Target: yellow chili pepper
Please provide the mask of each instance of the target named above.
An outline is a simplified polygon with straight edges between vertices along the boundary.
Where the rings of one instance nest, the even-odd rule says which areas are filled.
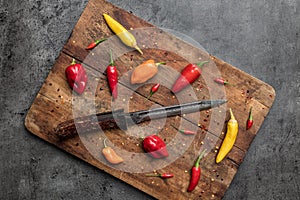
[[[123,160],[119,155],[116,154],[116,153],[112,148],[107,146],[106,143],[106,139],[108,138],[105,138],[103,144],[104,142],[104,147],[102,151],[102,153],[106,159],[106,160],[112,164],[118,164],[124,161]]]
[[[216,158],[216,163],[217,163],[221,162],[230,151],[235,143],[238,131],[238,123],[234,116],[232,111],[230,107],[230,115],[231,117],[227,125],[227,131],[224,139],[220,149]]]
[[[108,25],[111,29],[120,39],[124,44],[128,46],[136,49],[139,53],[143,54],[143,53],[139,47],[138,48],[137,43],[135,37],[125,28],[118,22],[110,16],[106,14],[103,14],[105,20]]]

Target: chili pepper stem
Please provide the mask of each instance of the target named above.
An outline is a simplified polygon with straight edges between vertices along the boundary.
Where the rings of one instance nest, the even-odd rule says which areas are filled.
[[[112,66],[115,66],[115,64],[113,60],[112,54],[112,50],[110,48],[110,64],[108,65]]]
[[[206,149],[202,151],[197,160],[195,164],[195,167],[198,168],[201,160],[203,157],[206,151]]]
[[[182,133],[184,132],[184,131],[177,128],[173,125],[171,124],[172,127]]]
[[[148,99],[155,93],[151,91],[148,97],[146,98]]]
[[[132,46],[142,55],[143,55],[143,53],[140,48],[136,45]]]
[[[224,81],[224,85],[236,86],[236,84],[231,83],[227,81]]]
[[[252,108],[251,106],[249,116],[249,120],[253,120],[252,113]]]
[[[96,40],[95,43],[98,44],[106,40],[107,40],[107,38],[103,38],[103,39]]]
[[[72,60],[71,66],[72,65],[76,64],[76,61],[74,57]]]
[[[208,61],[203,61],[195,64],[197,65],[197,66],[201,68],[202,68],[204,64],[208,63]]]
[[[235,118],[233,114],[231,107],[229,110],[230,112],[231,119],[235,120]]]
[[[179,129],[173,125],[171,124],[172,127],[176,130],[183,134],[188,135],[194,135],[198,133],[190,130],[180,129]]]
[[[106,149],[107,145],[106,142],[107,138],[106,137],[103,141],[104,146]]]
[[[157,66],[162,65],[166,65],[166,62],[158,62],[154,64]]]

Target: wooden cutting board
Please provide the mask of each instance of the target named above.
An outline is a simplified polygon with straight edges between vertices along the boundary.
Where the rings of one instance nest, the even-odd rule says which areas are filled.
[[[159,199],[221,199],[229,186],[241,163],[251,143],[267,115],[275,97],[275,92],[272,87],[223,61],[163,31],[127,12],[103,0],[90,0],[62,51],[34,101],[26,117],[25,125],[30,132],[106,172]],[[64,140],[58,138],[54,130],[59,123],[77,116],[99,112],[111,111],[117,108],[124,108],[128,112],[148,109],[154,106],[164,106],[204,99],[228,99],[228,104],[207,111],[168,118],[162,124],[154,122],[147,123],[132,127],[128,132],[117,129],[107,130],[102,133],[93,133]],[[139,165],[134,165],[137,155],[143,152],[140,137],[152,134],[143,130],[150,130],[160,135],[166,142],[171,153],[175,154],[180,152],[177,156],[168,158],[161,168],[154,168],[163,161],[157,161],[146,155]],[[196,62],[200,60],[210,60],[210,63],[203,67],[203,74],[192,86],[175,96],[170,91],[170,87],[178,74],[189,62]],[[229,107],[233,109],[236,118],[239,122],[239,132],[235,145],[226,158],[219,164],[214,163],[216,155],[226,131],[226,124],[229,119],[228,112]],[[65,70],[74,57],[78,63],[83,63],[89,77],[89,83],[84,95],[73,94],[66,80]],[[123,45],[114,35],[106,24],[102,16],[103,13],[107,13],[124,25],[127,29],[131,29],[144,53],[142,56],[136,51]],[[157,61],[165,61],[168,65],[159,68],[159,74],[145,84],[139,85],[131,85],[129,81],[131,70],[139,64],[148,59],[153,59]],[[109,62],[109,49],[113,50],[116,64],[120,78],[118,87],[119,97],[117,101],[112,101],[104,71]],[[109,145],[114,145],[120,152],[124,151],[131,152],[127,155],[123,155],[125,162],[117,166],[112,166],[104,160],[101,154],[102,142],[105,137],[110,139]],[[209,149],[201,163],[202,173],[200,182],[194,191],[190,193],[186,192],[190,177],[190,170],[201,149]],[[144,177],[151,168],[160,173],[167,172],[174,173],[175,177],[165,180],[155,177]],[[92,41],[105,37],[110,39],[91,52],[84,49]],[[181,134],[170,125],[198,131],[196,136],[188,136]],[[253,109],[254,125],[250,130],[246,130],[245,125],[251,105]],[[159,91],[148,100],[147,99],[152,84],[159,81],[162,85]],[[212,79],[222,77],[232,84],[224,86],[216,84]]]

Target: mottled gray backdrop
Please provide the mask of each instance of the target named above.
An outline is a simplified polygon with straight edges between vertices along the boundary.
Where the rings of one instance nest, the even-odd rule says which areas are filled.
[[[277,93],[276,101],[249,150],[245,159],[225,196],[225,200],[240,199],[300,199],[300,179],[299,175],[300,157],[299,153],[300,137],[299,119],[300,89],[299,71],[300,43],[300,0],[223,0],[219,1],[203,0],[111,0],[111,2],[160,27],[172,29],[184,33],[196,40],[210,53],[273,86]],[[25,0],[0,0],[0,81],[1,87],[0,96],[1,100],[0,171],[0,199],[115,199],[152,199],[151,197],[107,174],[39,139],[25,130],[24,119],[31,104],[85,7],[87,0]]]

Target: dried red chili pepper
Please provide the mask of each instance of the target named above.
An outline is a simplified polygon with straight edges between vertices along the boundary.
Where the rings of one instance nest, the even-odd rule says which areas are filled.
[[[198,134],[196,132],[189,130],[183,129],[179,129],[174,126],[175,125],[171,125],[173,128],[177,130],[181,133],[188,135],[193,135]]]
[[[230,83],[226,81],[222,78],[218,78],[214,79],[215,82],[223,85],[229,84]]]
[[[96,40],[88,45],[86,48],[86,50],[90,50],[94,48],[100,43],[108,39],[104,38],[104,39]]]
[[[249,116],[247,121],[246,128],[247,130],[251,128],[253,124],[252,110],[252,106],[250,109]]]
[[[201,173],[200,162],[204,155],[206,151],[206,149],[203,151],[202,151],[198,157],[197,161],[195,163],[194,167],[192,168],[191,177],[188,189],[186,190],[189,192],[193,191],[197,185],[200,179]]]
[[[201,74],[201,68],[204,64],[208,63],[208,61],[204,61],[196,64],[188,64],[181,72],[181,73],[173,85],[171,91],[174,93],[176,93],[180,91],[190,84],[192,84],[195,80],[199,78]]]
[[[143,147],[145,151],[149,153],[152,157],[157,158],[164,158],[169,156],[168,152],[166,148],[166,144],[164,142],[159,136],[155,135],[151,135],[144,138],[143,143]]]
[[[118,95],[117,86],[118,80],[118,76],[117,69],[113,60],[112,56],[112,52],[110,49],[110,62],[109,66],[107,66],[106,70],[107,78],[110,90],[114,99],[116,99]]]
[[[146,174],[146,176],[151,177],[160,177],[164,179],[170,178],[174,177],[174,174],[168,173],[165,173],[161,174]]]
[[[157,92],[160,86],[160,84],[158,83],[156,84],[151,88],[149,96],[146,98],[148,99],[156,92]]]
[[[69,85],[76,93],[81,94],[83,93],[86,87],[88,79],[88,77],[84,68],[81,64],[75,62],[75,60],[74,58],[71,64],[71,65],[66,68],[65,72]]]

